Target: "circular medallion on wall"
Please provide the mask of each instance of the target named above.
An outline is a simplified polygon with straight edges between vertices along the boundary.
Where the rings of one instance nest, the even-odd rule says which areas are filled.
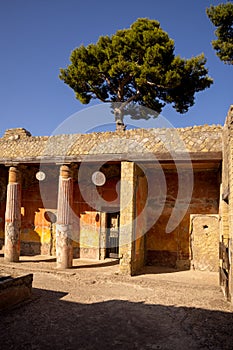
[[[40,171],[39,170],[36,174],[36,178],[38,181],[42,181],[45,180],[46,176],[44,172]]]
[[[97,171],[93,173],[92,176],[92,182],[97,186],[102,186],[104,185],[106,181],[106,177],[105,176],[102,172],[98,171]]]

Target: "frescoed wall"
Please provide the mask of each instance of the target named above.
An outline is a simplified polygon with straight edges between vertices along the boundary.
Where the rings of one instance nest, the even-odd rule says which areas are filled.
[[[176,171],[166,171],[165,173],[167,189],[167,193],[164,208],[160,217],[147,234],[146,243],[147,241],[147,263],[151,265],[158,265],[182,268],[180,269],[190,268],[191,253],[190,226],[190,214],[218,214],[219,206],[219,193],[220,189],[219,178],[219,171],[215,170],[201,171],[194,171],[194,179],[192,196],[185,215],[176,228],[171,233],[166,233],[167,224],[174,208],[178,190],[178,177]],[[160,185],[155,177],[154,182],[155,188],[159,188]],[[153,209],[150,208],[150,215],[153,215]],[[216,237],[219,237],[219,232],[216,230]],[[186,199],[184,197],[184,204]]]

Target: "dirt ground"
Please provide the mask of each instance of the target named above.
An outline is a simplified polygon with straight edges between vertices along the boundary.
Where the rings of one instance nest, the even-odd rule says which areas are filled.
[[[18,349],[42,350],[65,350],[118,349],[122,350],[133,349],[148,350],[146,349],[193,350],[207,349],[222,350],[233,350],[233,307],[226,301],[218,284],[218,274],[213,272],[187,271],[179,271],[154,267],[146,267],[141,274],[133,277],[119,275],[119,266],[116,260],[107,260],[103,262],[87,260],[74,260],[74,268],[67,270],[56,270],[55,259],[46,257],[21,257],[20,263],[5,264],[0,256],[0,275],[8,274],[19,275],[33,273],[33,290],[31,300],[15,307],[0,313],[0,350]]]

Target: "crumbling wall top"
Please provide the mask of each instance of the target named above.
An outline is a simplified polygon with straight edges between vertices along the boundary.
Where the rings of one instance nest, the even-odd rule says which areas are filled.
[[[144,159],[144,154],[155,154],[159,157],[164,154],[175,153],[202,153],[207,159],[209,153],[222,152],[222,126],[218,125],[204,125],[181,128],[176,128],[132,129],[124,131],[110,132],[96,132],[88,134],[70,134],[46,136],[30,136],[31,134],[23,128],[19,129],[11,129],[6,131],[4,137],[0,139],[0,162],[8,162],[12,161],[23,162],[27,161],[34,162],[43,159],[48,159],[73,158],[77,161],[88,156],[108,155],[112,154],[123,155],[135,154]]]
[[[12,129],[7,129],[4,134],[3,139],[9,140],[11,141],[20,139],[24,139],[31,136],[31,133],[27,130],[24,128],[10,128]]]
[[[226,118],[224,127],[228,127],[233,124],[233,105],[230,105],[230,107],[228,111],[227,117]]]
[[[232,117],[233,117],[233,105],[231,105],[229,109],[228,114],[229,115]]]

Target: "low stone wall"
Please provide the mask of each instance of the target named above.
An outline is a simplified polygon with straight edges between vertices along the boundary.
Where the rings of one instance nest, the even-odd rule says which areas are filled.
[[[21,302],[30,298],[32,289],[33,274],[29,274],[27,275],[21,276],[13,278],[14,277],[8,276],[4,276],[0,277],[0,309],[5,309]]]

